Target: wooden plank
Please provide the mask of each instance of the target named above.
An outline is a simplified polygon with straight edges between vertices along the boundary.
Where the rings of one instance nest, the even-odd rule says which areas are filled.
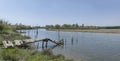
[[[33,40],[35,39],[31,39],[19,40],[14,40],[14,43],[10,41],[2,41],[3,46],[6,48],[10,47],[19,46],[25,44],[33,43],[36,42],[40,42],[40,41],[44,42],[48,42],[49,41],[56,44],[56,45],[63,44],[65,43],[63,41],[59,41],[48,39],[50,38],[46,38],[44,39],[37,39]]]

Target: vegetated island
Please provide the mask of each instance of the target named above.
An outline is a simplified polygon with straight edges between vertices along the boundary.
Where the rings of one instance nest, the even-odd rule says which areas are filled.
[[[0,44],[0,61],[45,61],[43,60],[48,61],[74,61],[71,59],[67,59],[62,55],[60,54],[56,55],[55,56],[51,50],[47,50],[39,51],[33,49],[23,48],[16,47],[10,48],[5,48],[7,49],[3,48],[2,47]],[[16,31],[17,27],[14,26],[7,22],[3,20],[0,20],[0,42],[4,41],[5,40],[10,40],[11,41],[16,40],[27,39],[31,37],[21,35],[21,34]],[[28,27],[26,26],[23,27],[26,29],[25,27]],[[22,27],[21,29],[23,29]]]
[[[63,31],[67,32],[65,31],[74,32],[87,32],[100,33],[113,33],[120,34],[120,26],[85,26],[84,24],[80,25],[76,24],[65,24],[61,25],[57,24],[55,25],[46,25],[45,28],[50,31]]]

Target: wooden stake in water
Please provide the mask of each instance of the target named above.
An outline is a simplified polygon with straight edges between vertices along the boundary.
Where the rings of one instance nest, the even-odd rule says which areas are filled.
[[[58,28],[58,40],[60,40],[60,30]]]
[[[35,37],[37,40],[38,36],[38,27],[36,30],[36,35]]]

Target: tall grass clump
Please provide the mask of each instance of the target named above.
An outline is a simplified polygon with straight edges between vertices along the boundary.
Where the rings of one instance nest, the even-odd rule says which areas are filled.
[[[48,50],[38,51],[25,49],[13,48],[9,48],[7,49],[2,49],[2,51],[0,51],[0,56],[1,54],[0,59],[0,61],[45,61],[43,60],[48,61],[72,61],[74,60],[67,59],[66,60],[64,56],[60,54],[56,55],[54,55],[52,51]]]

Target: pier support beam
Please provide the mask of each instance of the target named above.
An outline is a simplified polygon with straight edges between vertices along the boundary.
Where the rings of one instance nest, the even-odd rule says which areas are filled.
[[[47,48],[48,42],[47,40],[46,43],[45,47]]]
[[[42,41],[42,48],[44,48],[44,41]]]

